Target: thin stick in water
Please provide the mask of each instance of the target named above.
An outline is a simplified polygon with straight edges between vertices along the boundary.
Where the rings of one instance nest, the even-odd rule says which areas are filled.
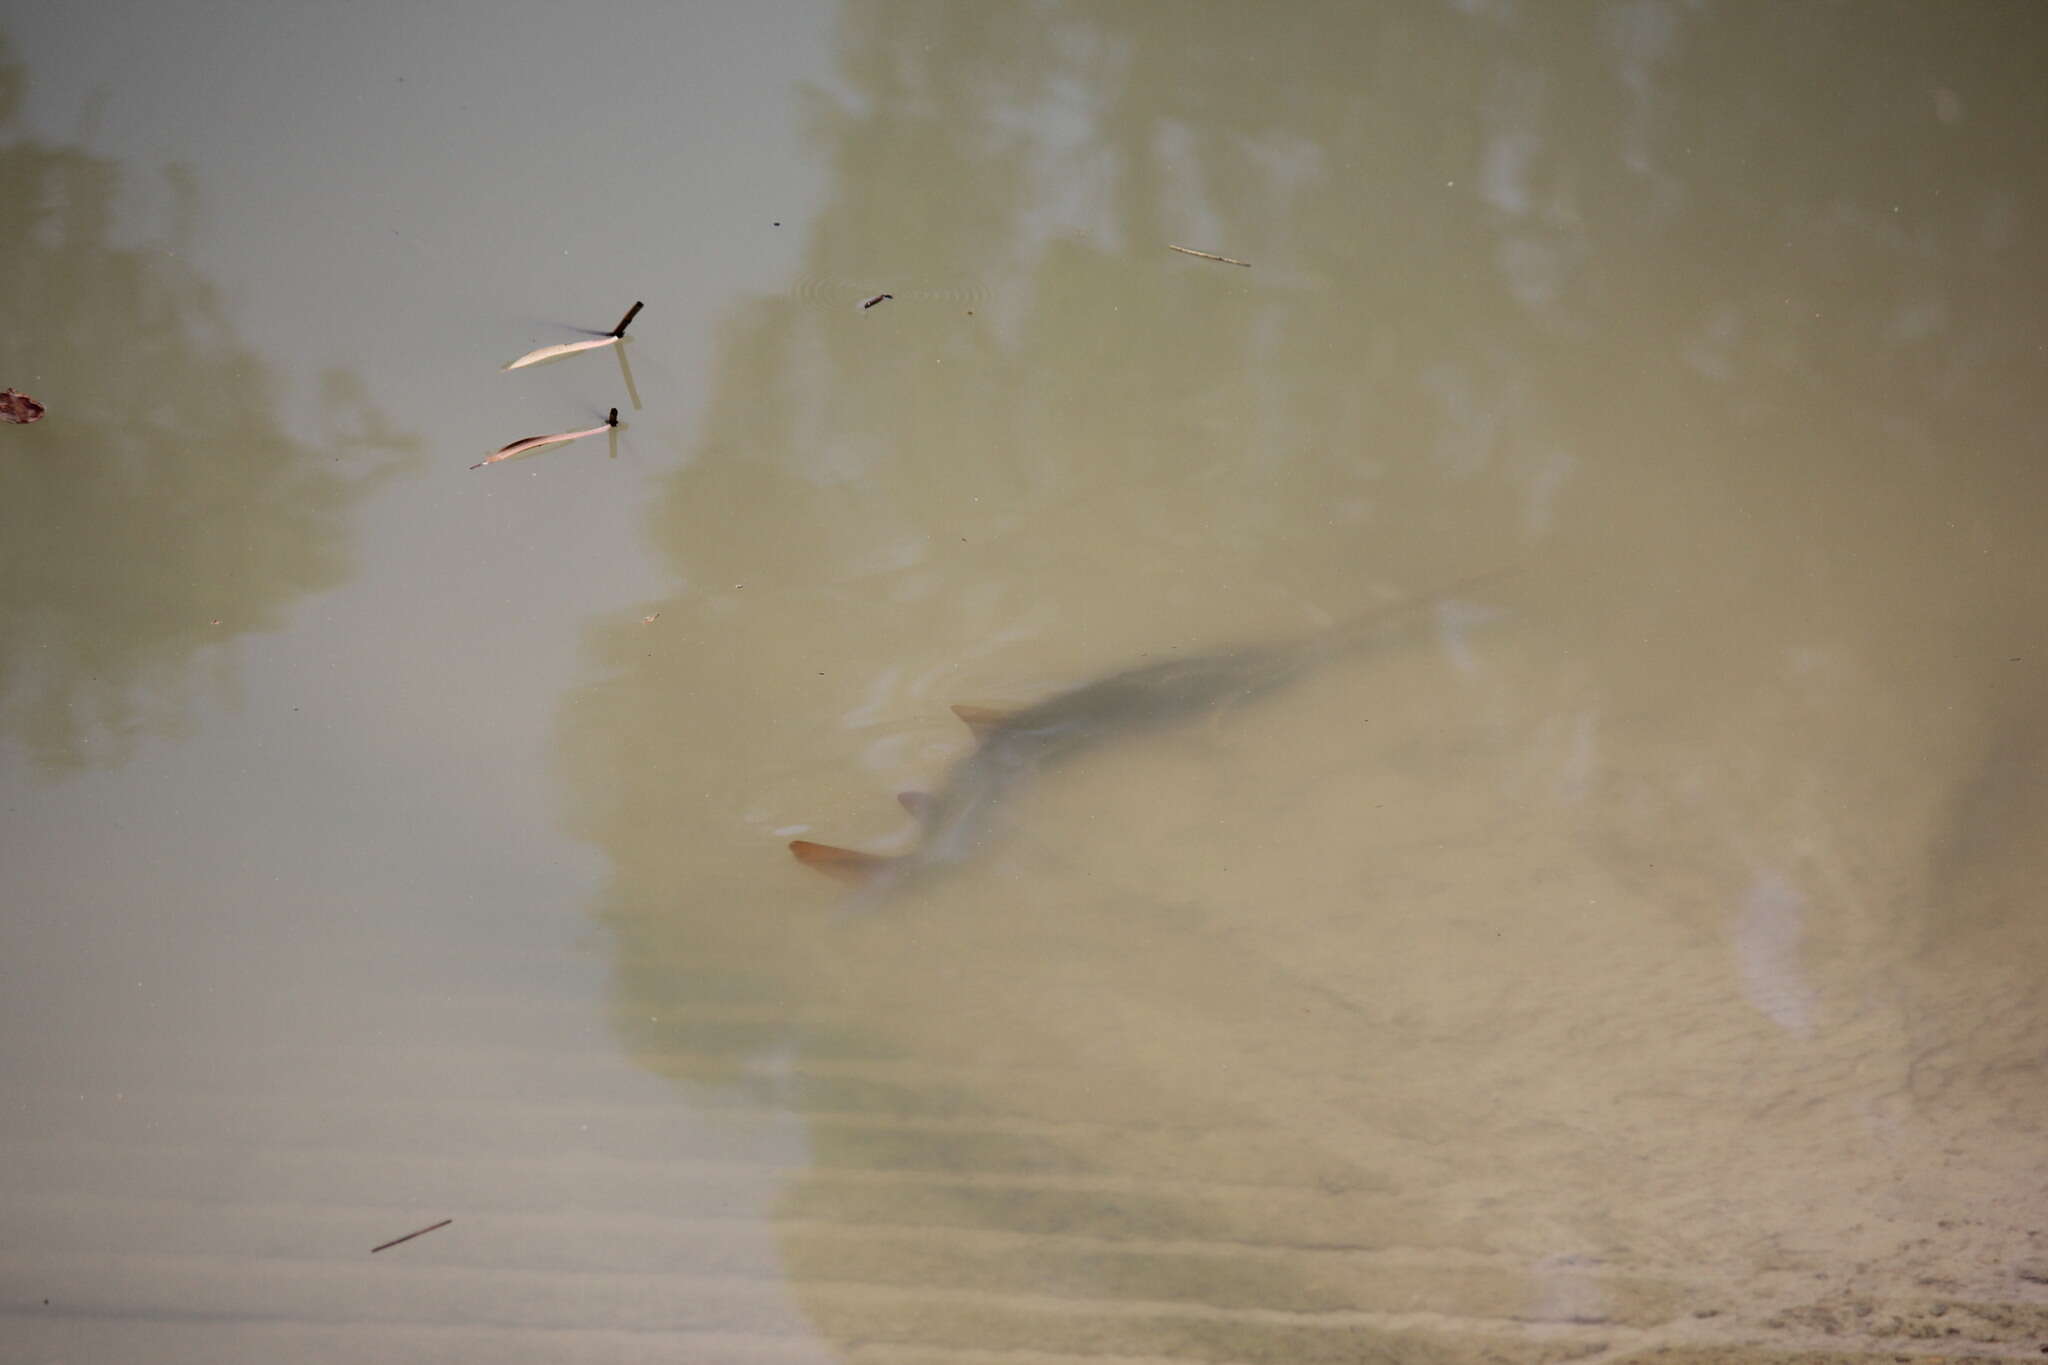
[[[1200,258],[1243,267],[1250,267],[1250,262],[1226,257],[1173,244],[1169,244],[1169,249]]]
[[[372,1248],[372,1255],[451,1224],[454,1219],[448,1218]]]

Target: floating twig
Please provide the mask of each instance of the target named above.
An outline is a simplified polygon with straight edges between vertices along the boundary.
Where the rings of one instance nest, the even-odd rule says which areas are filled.
[[[624,339],[626,329],[645,304],[637,300],[609,334],[580,341],[543,347],[526,354],[503,367],[506,372],[571,354],[618,344]]]
[[[618,410],[612,407],[605,422],[586,429],[526,438],[510,443],[469,468],[473,470],[489,464],[506,460],[547,447],[602,433],[617,427],[619,423]]]
[[[451,1224],[454,1219],[448,1218],[372,1248],[372,1255]]]
[[[880,293],[865,300],[861,305],[862,310],[869,309],[884,301],[893,299],[893,294],[887,293]]]
[[[1186,254],[1208,260],[1249,268],[1251,263],[1247,261],[1230,258],[1169,243],[1169,249]]]
[[[41,403],[29,396],[9,388],[0,392],[0,421],[21,424],[31,423],[41,419],[45,414],[46,409]]]

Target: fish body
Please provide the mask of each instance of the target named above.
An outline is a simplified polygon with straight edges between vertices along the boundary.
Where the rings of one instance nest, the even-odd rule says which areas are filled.
[[[1397,623],[1447,601],[1440,596],[1406,603],[1304,641],[1268,647],[1248,647],[1145,664],[1056,694],[1024,709],[1006,712],[969,707],[953,708],[975,733],[978,746],[957,762],[936,792],[904,794],[902,801],[921,825],[921,839],[910,853],[888,857],[796,839],[789,847],[801,862],[866,889],[863,902],[973,856],[990,840],[996,812],[1021,785],[1042,771],[1116,739],[1169,730],[1267,694],[1340,655],[1384,641]]]
[[[977,850],[989,828],[989,816],[1018,785],[1046,769],[1115,740],[1172,729],[1227,706],[1251,700],[1298,675],[1310,652],[1309,648],[1246,649],[1166,661],[1131,669],[1053,696],[1027,708],[1001,716],[969,709],[966,718],[977,732],[978,747],[958,762],[943,787],[919,805],[923,836],[919,851],[925,862],[936,865],[959,862]]]

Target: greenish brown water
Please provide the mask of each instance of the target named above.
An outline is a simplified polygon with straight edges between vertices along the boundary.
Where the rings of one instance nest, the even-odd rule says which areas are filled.
[[[0,921],[0,1360],[1310,1361],[2031,1354],[2048,1335],[2043,1213],[2043,622],[2041,23],[2028,8],[1635,4],[814,6],[767,10],[18,6],[0,80],[0,380],[48,405],[45,421],[0,428],[0,850],[9,908]],[[915,836],[895,793],[933,788],[970,744],[950,705],[1018,705],[1147,663],[1314,633],[1504,566],[1397,646],[1334,658],[1273,695],[1102,743],[1007,790],[984,854],[861,916],[785,851],[791,837],[888,850]],[[504,374],[515,355],[606,328],[642,298],[627,346]],[[620,433],[469,471],[514,438],[588,426],[616,405]]]

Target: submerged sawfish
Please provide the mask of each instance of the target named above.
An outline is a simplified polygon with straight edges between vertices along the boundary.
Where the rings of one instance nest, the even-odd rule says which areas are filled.
[[[858,904],[872,904],[884,894],[972,857],[990,840],[995,812],[1022,785],[1044,769],[1116,739],[1167,730],[1267,694],[1338,657],[1385,641],[1399,625],[1429,609],[1447,606],[1453,594],[1503,577],[1508,569],[1466,581],[1446,592],[1405,602],[1292,644],[1230,650],[1143,665],[1059,693],[1013,712],[965,705],[951,708],[975,735],[976,747],[954,765],[938,791],[903,793],[899,799],[921,826],[921,840],[908,854],[885,855],[798,839],[788,845],[796,858],[816,870],[865,888]]]

